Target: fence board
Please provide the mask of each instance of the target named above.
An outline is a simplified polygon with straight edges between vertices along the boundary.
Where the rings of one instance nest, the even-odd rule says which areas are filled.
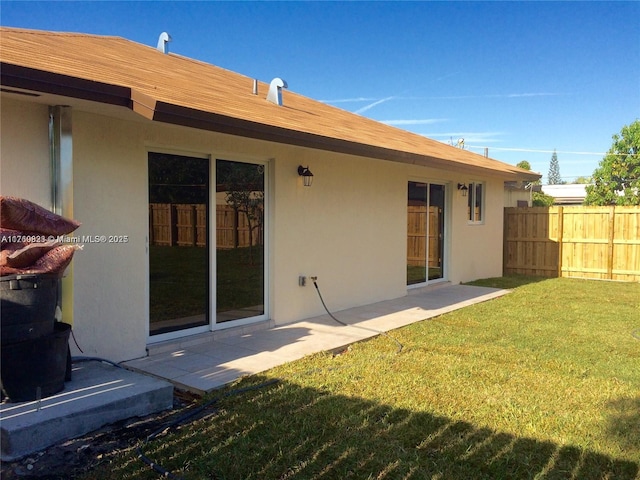
[[[175,204],[176,214],[177,244],[180,246],[195,246],[196,234],[196,226],[194,205],[188,204]]]
[[[504,218],[504,273],[534,275],[550,277],[558,276],[629,281],[640,281],[640,207],[556,207],[506,208]]]
[[[426,249],[427,241],[426,236],[427,220],[427,207],[422,205],[414,206],[414,205],[408,206],[407,223],[407,264],[410,266],[424,266],[426,263]]]
[[[505,271],[509,273],[544,276],[552,276],[557,271],[558,257],[557,243],[554,238],[557,234],[557,216],[551,215],[546,209],[536,208],[514,208],[505,210],[505,228],[504,259]]]
[[[203,247],[207,245],[207,210],[205,204],[196,204],[195,207],[196,231],[196,246]]]
[[[206,204],[149,204],[149,223],[150,241],[151,245],[180,246],[192,246],[205,247],[207,243],[207,215]],[[226,249],[249,246],[251,236],[253,245],[261,245],[263,241],[262,229],[255,226],[251,235],[249,229],[249,222],[245,214],[236,212],[230,205],[216,205],[216,248]]]
[[[218,205],[216,208],[216,230],[217,248],[225,249],[229,249],[233,248],[237,245],[236,241],[237,217],[233,208],[227,205]]]
[[[638,278],[640,270],[640,215],[637,207],[618,207],[616,210],[616,219],[614,227],[613,252],[612,279],[617,280],[624,280],[635,275],[636,279],[640,281]]]
[[[428,258],[428,266],[433,267],[439,267],[441,262],[440,255],[440,222],[437,207],[429,207],[428,213],[425,205],[409,205],[407,219],[407,264],[410,266],[425,266],[427,259],[427,213],[429,223],[428,228],[428,243],[429,247]]]
[[[174,239],[173,226],[174,223],[172,213],[173,211],[170,204],[157,204],[153,203],[149,205],[150,243],[156,245],[163,245],[168,246],[173,245],[173,237]]]

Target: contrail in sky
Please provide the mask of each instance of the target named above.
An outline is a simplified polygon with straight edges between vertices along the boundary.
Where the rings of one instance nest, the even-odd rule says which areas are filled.
[[[380,120],[379,122],[384,124],[391,125],[423,125],[449,121],[449,119],[439,118],[431,118],[429,119],[407,119],[385,120]]]
[[[380,99],[365,97],[359,97],[328,100],[319,100],[323,103],[334,104],[339,103],[372,102],[356,111],[355,113],[361,113],[382,103],[392,100],[461,100],[487,98],[522,98],[535,97],[560,96],[566,94],[543,92],[532,92],[530,93],[489,94],[481,95],[462,95],[440,96],[392,96]]]
[[[542,153],[552,153],[554,152],[560,154],[585,155],[606,155],[606,152],[596,152],[574,151],[548,150],[540,149],[515,148],[502,147],[491,147],[492,150],[509,151],[523,152]],[[471,145],[466,145],[470,148],[483,148],[483,147]]]
[[[355,111],[354,113],[359,114],[360,114],[378,105],[383,103],[398,98],[394,96],[390,96],[376,101],[365,106]]]

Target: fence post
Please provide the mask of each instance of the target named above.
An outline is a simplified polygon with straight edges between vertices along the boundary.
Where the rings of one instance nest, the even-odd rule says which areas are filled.
[[[197,246],[197,227],[196,218],[197,220],[196,211],[196,204],[191,204],[190,207],[189,212],[191,231],[191,246]]]
[[[613,267],[614,245],[614,238],[615,216],[615,206],[610,206],[609,212],[608,233],[608,244],[607,267],[607,279],[611,280],[613,277]]]
[[[503,268],[502,275],[505,276],[507,275],[507,268],[508,256],[507,254],[508,250],[507,235],[508,221],[509,213],[508,208],[503,208],[503,215]]]
[[[198,245],[198,227],[196,219],[198,218],[196,214],[196,207],[194,203],[189,210],[190,215],[191,219],[191,233],[192,237],[191,246],[194,247]]]
[[[148,213],[149,217],[148,222],[149,228],[149,232],[148,245],[154,245],[154,239],[155,241],[154,232],[153,210],[153,204],[149,204]]]
[[[562,278],[563,254],[563,228],[564,230],[563,221],[563,207],[559,205],[558,210],[558,235],[557,239],[558,245],[558,278]]]

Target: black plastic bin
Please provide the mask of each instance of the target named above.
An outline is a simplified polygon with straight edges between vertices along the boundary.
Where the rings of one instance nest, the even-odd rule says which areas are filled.
[[[55,311],[58,295],[58,275],[9,275],[0,277],[0,313],[1,321],[0,335],[2,345],[38,338],[53,333],[55,320]]]
[[[43,337],[10,344],[2,345],[0,370],[3,393],[13,402],[31,401],[50,396],[62,390],[66,379],[70,379],[70,356],[68,342],[72,326],[64,323],[56,322],[54,326],[54,333]]]

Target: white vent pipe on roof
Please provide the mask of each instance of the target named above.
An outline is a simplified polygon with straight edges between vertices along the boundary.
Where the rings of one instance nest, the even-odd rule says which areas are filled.
[[[279,78],[275,78],[271,81],[268,94],[266,100],[277,105],[282,106],[282,88],[288,88],[286,81]]]
[[[162,32],[159,37],[157,46],[157,50],[158,50],[165,54],[169,53],[168,50],[168,44],[172,39],[170,35],[166,32]]]

